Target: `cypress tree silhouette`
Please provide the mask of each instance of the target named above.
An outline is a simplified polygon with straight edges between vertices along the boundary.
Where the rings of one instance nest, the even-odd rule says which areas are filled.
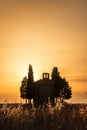
[[[55,92],[54,93],[54,97],[59,98],[57,97],[62,97],[63,99],[67,99],[71,98],[72,94],[72,92],[71,88],[66,80],[66,79],[61,77],[59,71],[58,73],[58,68],[56,67],[54,67],[52,71],[52,76],[51,74],[52,79],[54,82]]]
[[[28,74],[27,87],[27,100],[28,98],[31,104],[31,100],[33,97],[33,86],[34,82],[33,69],[31,64],[29,64],[29,70]]]

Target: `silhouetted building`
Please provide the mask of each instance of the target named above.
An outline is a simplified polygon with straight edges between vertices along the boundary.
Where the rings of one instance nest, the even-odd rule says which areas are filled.
[[[50,98],[50,100],[53,104],[54,102],[54,91],[55,93],[54,85],[54,81],[52,80],[50,80],[49,73],[43,73],[42,75],[42,79],[39,80],[34,83],[34,105],[36,106],[40,105],[45,104],[48,102],[49,96]]]

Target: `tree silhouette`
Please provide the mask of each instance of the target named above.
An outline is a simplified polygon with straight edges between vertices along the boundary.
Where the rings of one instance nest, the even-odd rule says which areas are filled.
[[[51,74],[52,79],[54,82],[55,92],[54,93],[54,97],[59,98],[57,97],[62,97],[63,99],[67,99],[71,98],[72,94],[71,88],[66,80],[66,79],[61,77],[59,71],[58,73],[58,68],[56,67],[54,67],[52,71],[52,76]]]
[[[27,83],[27,99],[30,99],[30,103],[31,101],[31,100],[33,97],[33,86],[34,82],[33,69],[31,63],[29,66],[28,78]]]
[[[26,104],[27,102],[27,77],[25,76],[22,81],[21,83],[20,92],[20,97],[26,100]]]

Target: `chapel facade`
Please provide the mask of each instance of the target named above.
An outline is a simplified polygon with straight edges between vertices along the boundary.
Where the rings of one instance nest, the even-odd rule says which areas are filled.
[[[50,79],[49,73],[43,73],[42,75],[42,79],[38,80],[34,83],[34,100],[33,98],[34,104],[35,106],[40,105],[46,104],[49,103],[49,100],[53,105],[54,101],[54,93],[55,95],[54,81]]]

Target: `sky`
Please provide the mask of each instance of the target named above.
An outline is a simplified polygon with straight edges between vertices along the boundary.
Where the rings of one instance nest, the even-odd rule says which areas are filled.
[[[33,67],[35,81],[42,77],[42,72],[48,72],[51,74],[53,66],[57,66],[61,76],[66,78],[72,88],[72,92],[73,94],[72,99],[68,100],[71,102],[87,102],[87,97],[85,94],[87,91],[87,0],[0,0],[0,102],[21,102],[20,95],[20,90],[21,82],[24,76],[28,74],[28,68],[30,63]]]

